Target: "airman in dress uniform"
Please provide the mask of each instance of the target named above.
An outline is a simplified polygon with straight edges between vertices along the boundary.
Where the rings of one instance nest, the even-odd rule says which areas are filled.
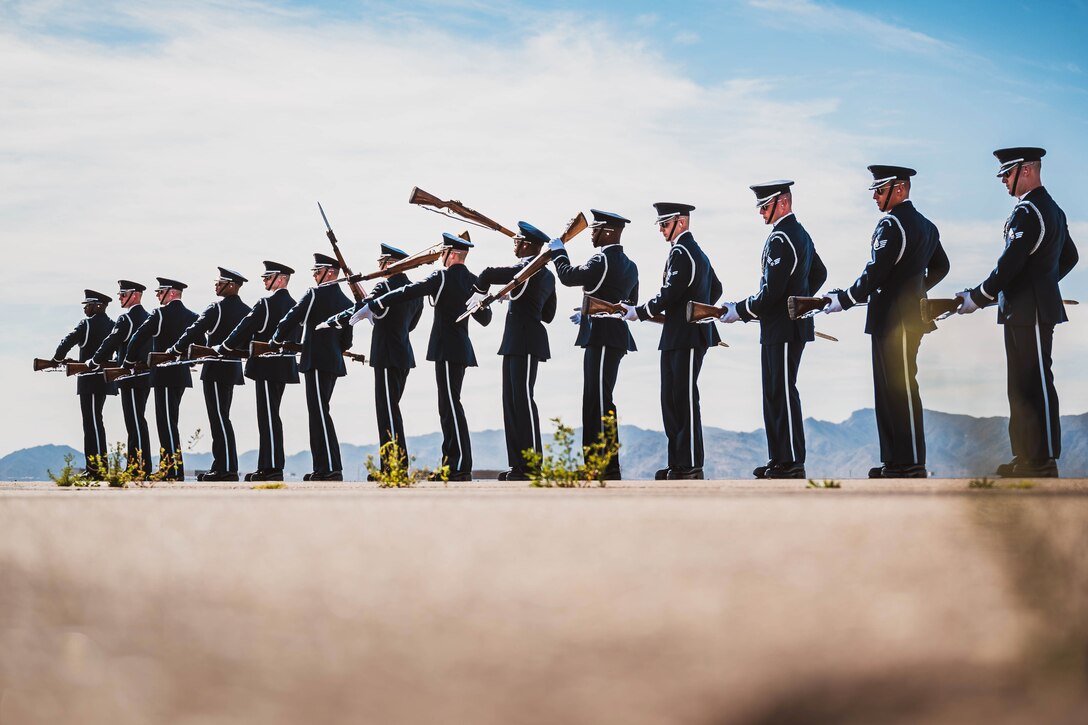
[[[997,468],[997,476],[1057,477],[1061,445],[1059,403],[1052,371],[1052,346],[1055,325],[1067,321],[1058,283],[1076,264],[1080,256],[1069,233],[1066,216],[1041,181],[1041,160],[1046,150],[1036,147],[1001,148],[993,153],[1001,165],[998,173],[1010,195],[1019,198],[1004,227],[1005,248],[992,272],[982,284],[958,294],[962,301],[959,313],[968,314],[984,306],[998,303],[998,324],[1003,325],[1008,377],[1007,389],[1010,408],[1009,430],[1013,459]]]
[[[611,317],[594,319],[576,312],[571,318],[579,327],[575,344],[584,349],[583,366],[582,448],[596,444],[603,430],[602,419],[608,416],[619,419],[613,396],[620,363],[624,355],[637,349],[626,320]],[[581,286],[584,293],[609,302],[636,305],[638,296],[638,268],[625,253],[621,241],[623,229],[631,221],[615,213],[592,209],[592,244],[597,251],[581,266],[573,266],[564,244],[551,243],[552,259],[559,281],[566,286]],[[619,455],[611,459],[603,475],[604,480],[621,480]]]
[[[435,363],[439,412],[443,437],[442,452],[444,465],[449,466],[449,481],[470,481],[472,477],[472,455],[469,429],[460,397],[466,368],[478,366],[468,331],[468,320],[456,321],[465,311],[477,277],[464,266],[467,254],[474,245],[469,241],[448,233],[443,233],[442,267],[423,280],[399,287],[367,302],[351,318],[352,325],[374,317],[395,306],[426,297],[435,310],[426,359]],[[492,314],[490,308],[483,308],[472,315],[482,325],[489,325]]]
[[[313,472],[304,475],[304,480],[327,481],[343,481],[342,463],[339,445],[330,410],[331,398],[337,379],[347,374],[343,354],[352,345],[352,329],[315,329],[328,317],[350,306],[351,302],[337,281],[340,271],[340,264],[335,258],[316,252],[314,258],[313,276],[316,286],[310,288],[278,324],[271,342],[278,345],[293,340],[296,331],[301,324],[303,349],[299,367],[305,378]]]
[[[294,353],[263,356],[248,356],[243,374],[254,381],[259,441],[257,471],[245,474],[245,481],[282,481],[285,458],[282,420],[280,414],[281,401],[287,384],[299,383],[298,364]],[[219,352],[228,356],[245,351],[252,341],[269,342],[277,325],[296,303],[287,288],[293,269],[281,263],[265,260],[262,278],[265,288],[271,294],[259,300],[221,344]]]
[[[751,186],[760,215],[773,229],[765,242],[761,262],[762,275],[759,291],[746,299],[728,304],[728,311],[720,320],[727,322],[759,320],[760,329],[763,413],[768,444],[768,463],[753,470],[756,478],[805,478],[806,447],[800,398],[796,385],[799,366],[806,343],[815,339],[812,319],[789,320],[787,301],[789,296],[811,296],[826,280],[826,270],[809,235],[792,210],[792,180],[777,180]]]
[[[421,316],[423,305],[422,299],[416,298],[374,314],[371,318],[373,325],[369,361],[375,376],[375,408],[381,448],[395,440],[400,460],[408,461],[407,439],[400,407],[410,369],[415,368],[415,358],[409,335],[415,328]],[[393,290],[409,285],[411,281],[405,273],[395,273],[376,283],[367,298],[327,321],[333,326],[348,326],[352,315],[372,300],[380,297]],[[383,272],[393,264],[408,257],[408,253],[392,245],[381,243],[378,261],[378,269]],[[388,471],[388,456],[381,458],[382,470]],[[375,480],[374,474],[368,474],[368,480]]]
[[[909,198],[914,170],[902,166],[874,165],[868,167],[874,179],[870,187],[875,202],[882,213],[871,239],[871,258],[857,280],[846,290],[831,290],[825,312],[836,313],[868,301],[865,332],[871,336],[876,417],[882,465],[869,470],[869,478],[927,478],[923,411],[917,380],[917,356],[922,334],[936,329],[936,325],[922,321],[920,299],[949,272],[949,262],[941,243],[938,228],[917,210]]]
[[[143,350],[131,350],[130,342],[137,330],[149,316],[142,304],[142,294],[146,289],[145,285],[129,280],[119,280],[118,300],[126,311],[118,317],[112,329],[89,361],[94,368],[102,367],[115,358],[124,361],[131,351],[134,359],[146,360],[150,349],[150,340],[145,341]],[[151,455],[149,432],[146,417],[146,405],[150,392],[150,372],[142,371],[117,382],[127,434],[127,458],[126,467],[136,466],[135,470],[141,475],[146,476]]]
[[[241,359],[220,357],[204,359],[201,378],[212,440],[212,461],[210,470],[197,476],[199,481],[238,481],[238,461],[235,435],[230,416],[235,386],[244,384]],[[238,272],[218,266],[219,275],[214,284],[215,293],[221,299],[209,305],[178,339],[169,352],[185,358],[189,345],[194,344],[216,347],[221,344],[252,309],[237,296],[241,286],[248,280]]]
[[[711,304],[721,298],[722,286],[707,257],[689,230],[690,214],[696,207],[686,203],[660,202],[655,204],[658,229],[670,246],[663,275],[663,285],[652,299],[638,307],[622,302],[626,311],[625,318],[630,321],[649,319],[661,313],[665,315],[659,346],[661,353],[661,398],[663,422],[668,442],[668,466],[655,472],[655,480],[703,479],[704,455],[698,379],[707,348],[718,344],[720,339],[714,326],[687,322],[686,308],[689,301]]]
[[[165,480],[184,480],[184,466],[179,427],[180,402],[186,389],[192,387],[191,370],[187,365],[152,368],[149,382],[154,392],[158,440],[160,449],[159,469],[165,469]],[[130,339],[125,358],[126,367],[147,362],[146,351],[150,340],[151,352],[167,352],[198,316],[182,303],[182,294],[187,284],[167,278],[158,277],[155,293],[161,306],[152,311]]]
[[[535,385],[539,363],[550,359],[550,347],[545,323],[550,323],[554,318],[557,303],[554,274],[544,268],[509,293],[509,302],[503,336],[498,353],[502,358],[502,383],[504,424],[509,470],[498,475],[500,480],[530,480],[530,469],[522,454],[527,450],[542,451],[539,414],[534,397]],[[474,298],[481,299],[486,296],[491,285],[506,285],[535,257],[549,241],[548,235],[526,222],[518,221],[519,233],[514,239],[514,253],[521,261],[513,266],[484,268],[474,286]]]
[[[106,381],[102,374],[83,374],[77,378],[77,394],[80,400],[84,438],[85,472],[96,477],[102,472],[95,461],[105,459],[108,453],[102,414],[106,396],[116,394],[116,387]],[[54,354],[54,362],[60,362],[74,346],[79,345],[79,362],[89,362],[111,329],[114,322],[104,312],[111,299],[109,295],[87,289],[84,294],[83,305],[85,317],[60,342]]]

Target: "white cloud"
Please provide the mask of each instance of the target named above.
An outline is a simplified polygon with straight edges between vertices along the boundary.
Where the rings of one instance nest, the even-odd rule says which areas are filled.
[[[791,100],[777,97],[771,79],[744,78],[710,86],[695,83],[646,46],[613,37],[606,27],[556,21],[534,36],[474,43],[413,22],[397,30],[363,21],[328,23],[247,6],[241,11],[214,4],[171,9],[125,4],[126,22],[161,39],[128,47],[9,31],[0,36],[0,65],[21,70],[6,80],[8,101],[0,111],[0,163],[7,180],[0,237],[13,260],[0,273],[0,304],[39,314],[0,358],[0,374],[15,384],[8,403],[27,415],[0,423],[6,450],[48,441],[79,441],[78,410],[64,380],[28,373],[25,358],[47,354],[78,316],[82,287],[110,288],[116,277],[174,276],[192,284],[186,302],[196,310],[211,300],[211,278],[220,263],[257,277],[260,259],[274,258],[305,270],[310,253],[327,247],[315,201],[323,202],[350,263],[363,270],[371,266],[380,240],[415,250],[462,226],[405,204],[411,186],[459,199],[510,226],[522,218],[554,233],[578,210],[613,209],[635,219],[624,240],[641,271],[644,295],[651,292],[662,266],[664,245],[653,226],[651,203],[668,197],[698,205],[693,226],[733,298],[755,291],[764,229],[755,213],[748,184],[783,176],[797,179],[797,209],[831,270],[830,284],[848,284],[865,263],[875,212],[867,195],[864,148],[880,141],[830,124],[838,99]],[[860,310],[820,324],[843,342],[812,345],[801,373],[806,415],[835,420],[872,401],[868,344]],[[704,419],[707,424],[742,430],[761,427],[756,327],[734,326],[723,331],[733,348],[713,351],[704,371]],[[940,349],[956,344],[949,336],[925,344],[925,402],[939,409],[976,411],[977,364],[1000,362],[984,344],[945,358]],[[554,359],[542,367],[539,380],[541,415],[577,422],[580,414],[581,351],[571,347],[575,331],[561,313],[550,331]],[[623,362],[617,400],[625,422],[659,429],[656,329],[644,324],[635,331],[640,351]],[[502,325],[472,329],[481,368],[469,372],[464,391],[472,428],[501,427],[497,349]],[[337,387],[334,410],[342,441],[375,441],[371,374],[357,369]],[[410,377],[404,405],[410,435],[438,429],[432,366],[424,362]],[[470,269],[510,262],[507,238],[476,229]],[[306,446],[303,390],[290,389],[285,400],[289,449]],[[236,424],[242,449],[256,444],[251,386],[236,395]],[[183,405],[183,428],[207,427],[202,401],[194,390]],[[427,314],[413,338],[422,361],[429,319]],[[120,414],[110,405],[110,438],[121,438]],[[573,258],[588,257],[588,237],[572,242]],[[577,305],[578,293],[563,289],[560,311]],[[1003,382],[986,378],[987,394],[1003,399]],[[367,351],[369,334],[359,327],[357,349]],[[291,285],[297,297],[305,287],[304,274]],[[253,284],[242,295],[252,302],[259,294]]]

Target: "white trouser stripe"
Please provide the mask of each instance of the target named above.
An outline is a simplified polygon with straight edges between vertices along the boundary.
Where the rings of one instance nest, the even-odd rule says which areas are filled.
[[[1038,312],[1036,312],[1036,319],[1035,330],[1037,354],[1044,406],[1048,452],[1049,458],[1054,458],[1054,452],[1050,414],[1049,396],[1047,387],[1041,347],[1041,336],[1038,319]]]
[[[130,387],[129,392],[131,404],[133,424],[136,431],[138,456],[139,455],[141,459],[144,454],[144,446],[140,429],[138,413],[135,398],[135,389]]]
[[[912,393],[910,382],[910,372],[908,366],[907,341],[907,335],[905,325],[902,328],[902,346],[904,373],[905,390],[907,398],[910,423],[913,457],[912,463],[918,464],[918,451],[914,417]]]
[[[213,387],[215,394],[217,414],[219,419],[223,437],[226,461],[223,462],[229,468],[230,452],[227,430],[222,413],[220,399],[220,395],[218,386],[218,382],[213,382]]]
[[[534,403],[531,392],[530,385],[532,356],[527,354],[526,359],[527,365],[525,385],[526,397],[526,405],[531,427],[532,439],[531,444],[534,451],[538,450],[536,447],[536,428],[534,414]]]
[[[331,445],[329,439],[326,418],[327,416],[325,408],[323,406],[323,397],[320,384],[320,374],[318,370],[314,372],[315,385],[325,441],[326,444],[327,462],[330,472],[332,467],[331,454]]]
[[[695,440],[696,434],[694,424],[693,378],[694,348],[689,351],[689,387],[688,391],[689,407],[689,435],[691,443],[691,466],[695,468]]]
[[[171,417],[171,412],[169,400],[169,388],[164,388],[165,412],[165,416],[167,420],[168,433],[170,440],[171,449],[168,452],[171,457],[175,456],[177,452],[177,447],[173,435],[174,420]]]
[[[603,401],[603,378],[606,353],[607,348],[603,347],[599,347],[601,361],[600,361],[599,384],[599,418],[603,418],[606,414]]]
[[[400,439],[395,427],[395,423],[389,390],[388,368],[384,368],[383,370],[385,385],[385,392],[390,430],[390,434],[392,438],[399,441]]]
[[[273,424],[273,420],[271,412],[271,406],[269,382],[265,379],[264,384],[265,388],[266,408],[268,421],[268,425],[271,463],[274,469],[276,464],[274,431]]]
[[[797,461],[792,425],[792,412],[790,396],[789,373],[789,352],[788,343],[784,343],[783,347],[784,369],[784,391],[786,403],[787,421],[791,449],[792,463]]]
[[[451,414],[453,419],[459,452],[459,457],[458,461],[457,472],[461,472],[461,467],[463,460],[463,454],[464,450],[461,442],[459,428],[456,411],[452,395],[452,391],[450,381],[450,374],[449,361],[446,361],[446,374],[448,398],[450,404]]]

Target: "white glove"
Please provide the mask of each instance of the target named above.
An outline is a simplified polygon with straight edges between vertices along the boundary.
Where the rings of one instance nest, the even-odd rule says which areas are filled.
[[[479,307],[487,296],[487,294],[475,290],[466,303],[466,309],[474,309]]]
[[[741,319],[737,311],[737,303],[726,303],[725,305],[727,312],[719,317],[720,321],[724,323],[731,323],[739,321]]]
[[[556,251],[565,249],[565,245],[562,240],[558,238],[553,238],[549,243],[547,248],[551,251]]]
[[[624,309],[623,319],[629,321],[638,321],[639,317],[635,306],[622,302],[619,303]]]
[[[582,317],[580,310],[574,312],[569,319],[576,325],[580,325]]]
[[[828,314],[842,312],[843,308],[840,302],[837,294],[833,294],[826,297],[830,300],[830,304],[823,308],[823,312]]]
[[[981,309],[974,301],[969,290],[964,290],[956,294],[957,297],[961,299],[961,305],[957,312],[959,314],[969,314]]]
[[[373,325],[373,313],[368,303],[353,314],[350,319],[350,324],[353,326],[358,324],[364,320],[369,320]]]

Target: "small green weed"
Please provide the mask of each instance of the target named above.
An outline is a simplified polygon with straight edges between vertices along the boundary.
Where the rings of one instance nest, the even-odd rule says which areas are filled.
[[[839,481],[835,480],[827,480],[817,481],[809,478],[806,488],[815,489],[840,489],[841,485]]]
[[[409,458],[404,448],[398,444],[397,437],[380,446],[379,453],[381,465],[377,464],[372,455],[367,455],[366,466],[369,475],[375,480],[379,488],[402,488],[411,487],[421,480],[438,480],[448,483],[449,471],[448,465],[444,465],[432,470],[425,468],[412,468],[411,464],[415,462],[415,456]]]
[[[993,489],[995,486],[995,481],[987,477],[971,479],[968,484],[968,488],[973,489]]]
[[[276,490],[289,488],[284,482],[271,482],[267,483],[259,484],[251,486],[251,489],[256,490]]]
[[[1021,481],[1009,483],[1005,488],[1013,490],[1029,490],[1036,487],[1036,482],[1025,480],[1021,480]]]
[[[77,470],[72,466],[72,462],[75,458],[74,454],[66,454],[64,457],[65,464],[59,474],[54,474],[51,470],[47,469],[48,476],[58,487],[93,487],[99,485],[82,472]]]
[[[598,441],[576,452],[574,429],[563,424],[559,417],[551,419],[556,427],[553,442],[545,445],[543,453],[532,449],[523,450],[523,457],[529,472],[532,487],[558,487],[562,488],[587,487],[596,482],[599,488],[606,486],[603,478],[610,462],[620,449],[615,415],[609,415],[602,418],[603,429],[598,435]]]

